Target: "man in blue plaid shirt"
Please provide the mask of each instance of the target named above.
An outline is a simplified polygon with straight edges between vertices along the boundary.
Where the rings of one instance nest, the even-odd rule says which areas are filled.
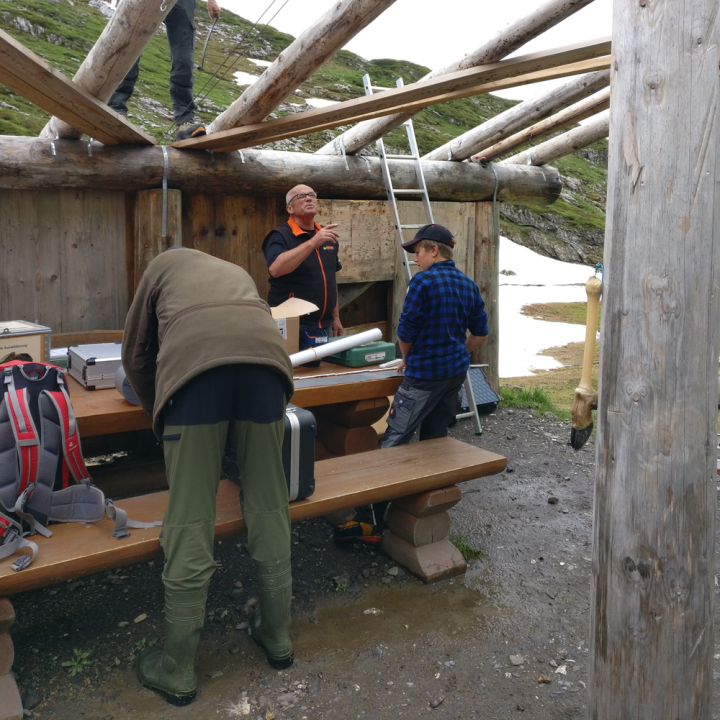
[[[414,255],[421,271],[410,282],[399,323],[398,335],[405,377],[394,398],[387,421],[388,426],[379,447],[384,448],[408,443],[420,425],[420,441],[446,436],[459,407],[459,391],[464,382],[470,361],[470,353],[481,346],[488,336],[488,323],[483,300],[476,284],[456,268],[452,259],[454,242],[452,233],[444,226],[432,224],[421,227],[413,239],[402,246]],[[339,540],[381,541],[384,512],[389,503],[380,503],[356,509],[356,516],[351,522],[336,529],[335,537]]]

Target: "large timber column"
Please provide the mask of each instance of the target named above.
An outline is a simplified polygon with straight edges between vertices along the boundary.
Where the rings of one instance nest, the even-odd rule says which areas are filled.
[[[488,364],[484,371],[488,382],[495,391],[499,393],[499,230],[494,226],[492,203],[482,202],[476,203],[475,224],[474,274],[467,272],[473,277],[483,297],[488,318],[489,331],[488,338],[479,349],[472,354],[472,364]]]
[[[613,65],[608,200],[605,248],[606,272],[602,318],[592,579],[588,716],[591,720],[701,720],[710,718],[713,666],[714,519],[716,496],[715,453],[717,413],[718,307],[719,195],[717,112],[718,108],[718,0],[614,1]]]

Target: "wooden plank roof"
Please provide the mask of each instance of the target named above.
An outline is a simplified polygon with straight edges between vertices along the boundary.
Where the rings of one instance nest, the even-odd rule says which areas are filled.
[[[107,105],[80,88],[70,79],[4,32],[0,30],[0,82],[43,109],[104,144],[119,144],[152,145],[156,144],[153,137],[130,123],[112,110]]]
[[[498,89],[498,83],[514,80],[514,84],[525,84],[520,78],[531,74],[535,76],[534,81],[602,69],[609,68],[610,39],[600,40],[572,45],[554,50],[530,54],[438,77],[374,95],[357,98],[326,108],[317,109],[265,122],[233,129],[174,143],[174,147],[189,149],[207,149],[217,151],[230,151],[280,139],[307,134],[349,123],[393,113],[413,105],[425,106],[487,92],[486,86],[494,83],[493,89]]]

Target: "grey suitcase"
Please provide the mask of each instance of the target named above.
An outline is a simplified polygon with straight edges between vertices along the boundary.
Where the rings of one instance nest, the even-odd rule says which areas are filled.
[[[70,375],[86,388],[91,390],[115,387],[115,375],[121,364],[121,343],[96,343],[68,347],[68,371]]]
[[[289,404],[286,409],[285,428],[282,456],[283,466],[288,487],[290,502],[305,499],[313,494],[315,487],[314,469],[315,447],[315,440],[317,429],[315,417],[310,411]],[[223,470],[226,476],[235,482],[239,482],[239,476],[236,458],[232,456],[230,449],[226,449],[223,459]]]

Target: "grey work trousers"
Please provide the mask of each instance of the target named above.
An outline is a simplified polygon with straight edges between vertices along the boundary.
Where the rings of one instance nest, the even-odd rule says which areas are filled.
[[[173,104],[175,125],[180,125],[193,115],[197,108],[193,98],[194,77],[193,73],[194,59],[195,35],[196,28],[194,22],[196,0],[178,0],[165,18],[167,38],[171,59],[171,67],[169,81],[170,96]],[[127,104],[133,93],[139,74],[139,58],[109,100],[107,105],[117,112],[127,116],[128,111]]]
[[[388,426],[380,445],[381,449],[409,443],[416,428],[420,426],[420,441],[447,436],[449,426],[459,410],[459,391],[462,386],[466,376],[465,372],[444,380],[422,380],[406,376],[395,395],[387,420]]]

